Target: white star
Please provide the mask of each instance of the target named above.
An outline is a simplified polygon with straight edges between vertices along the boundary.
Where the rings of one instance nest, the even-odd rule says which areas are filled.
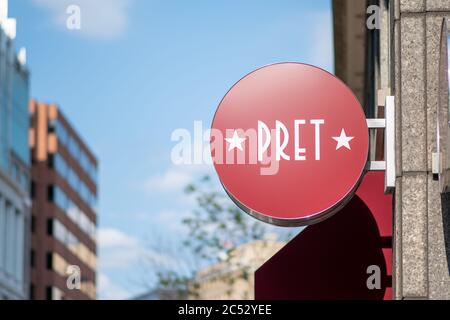
[[[225,138],[225,140],[229,143],[229,147],[228,151],[232,151],[233,149],[237,148],[242,151],[243,151],[242,143],[247,139],[245,138],[240,138],[237,132],[235,130],[232,138]]]
[[[341,134],[339,137],[332,137],[336,142],[337,140],[337,145],[336,150],[338,150],[343,147],[347,148],[348,150],[352,150],[351,149],[349,142],[355,138],[353,137],[348,137],[346,134],[344,129],[342,129]]]

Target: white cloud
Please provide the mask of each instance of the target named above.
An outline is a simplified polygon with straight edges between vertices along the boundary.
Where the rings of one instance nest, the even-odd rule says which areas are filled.
[[[166,266],[175,265],[177,262],[170,257],[155,251],[147,247],[140,242],[138,238],[129,235],[117,229],[109,228],[103,228],[98,230],[99,262],[99,268],[103,270],[122,269],[137,265],[142,265],[149,261],[162,266]]]
[[[141,254],[144,250],[137,238],[128,235],[117,229],[105,228],[98,230],[99,261],[99,267],[102,269],[109,269],[126,268],[138,262]]]
[[[102,300],[122,300],[130,298],[131,293],[125,289],[115,283],[105,274],[99,273],[97,277],[98,298]]]
[[[52,21],[66,31],[66,22],[69,15],[66,11],[70,5],[76,5],[80,7],[81,13],[81,29],[77,31],[84,35],[95,38],[110,39],[118,38],[126,31],[129,19],[128,14],[130,3],[134,0],[34,0],[35,4],[49,10],[52,16]]]
[[[116,229],[108,228],[103,229],[99,229],[98,234],[98,242],[101,247],[105,249],[107,248],[122,247],[133,247],[138,245],[137,239],[130,236]]]
[[[143,288],[147,289],[155,284],[157,272],[171,270],[182,273],[190,270],[190,266],[180,250],[180,244],[171,240],[169,242],[155,239],[146,246],[137,238],[114,228],[105,228],[99,230],[98,235],[99,256],[98,257],[98,295],[99,299],[125,299],[137,294]],[[126,288],[117,284],[118,278],[128,284]]]
[[[146,185],[149,191],[166,191],[181,190],[188,185],[191,181],[191,175],[187,172],[181,170],[175,169],[171,169],[167,171],[162,175],[150,178],[147,182]]]
[[[180,165],[176,166],[171,166],[164,174],[160,175],[154,176],[147,180],[145,184],[145,188],[149,193],[160,192],[180,192],[184,190],[189,183],[195,182],[195,180],[207,174],[214,177],[214,170],[212,166],[208,165]]]
[[[143,244],[139,239],[120,230],[112,228],[103,228],[98,230],[98,242],[99,251],[98,262],[98,299],[127,299],[136,294],[145,287],[146,289],[153,284],[156,278],[156,272],[167,270],[175,270],[179,272],[185,272],[188,267],[185,260],[181,255],[177,248],[178,244],[174,242],[165,243],[160,241],[155,240],[147,245]],[[128,283],[127,288],[123,287],[117,283],[116,275],[122,275],[118,278]]]

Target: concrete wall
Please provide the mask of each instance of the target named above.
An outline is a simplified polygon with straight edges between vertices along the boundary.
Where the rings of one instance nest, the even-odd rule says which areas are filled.
[[[450,0],[394,0],[395,4],[393,45],[395,54],[395,80],[394,91],[397,103],[397,179],[394,227],[394,293],[396,299],[450,299],[450,274],[445,242],[444,227],[448,231],[449,226],[448,213],[449,202],[445,196],[441,199],[438,182],[434,180],[431,171],[431,156],[436,150],[436,113],[439,99],[438,78],[441,27],[444,16],[450,18]]]

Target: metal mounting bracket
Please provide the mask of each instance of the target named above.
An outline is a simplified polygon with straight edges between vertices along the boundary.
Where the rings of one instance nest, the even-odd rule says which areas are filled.
[[[367,125],[370,130],[381,129],[385,129],[384,139],[385,157],[385,161],[370,161],[368,164],[368,171],[385,171],[385,193],[391,193],[395,188],[396,173],[395,170],[396,167],[395,162],[395,96],[387,96],[385,103],[385,119],[367,119]]]

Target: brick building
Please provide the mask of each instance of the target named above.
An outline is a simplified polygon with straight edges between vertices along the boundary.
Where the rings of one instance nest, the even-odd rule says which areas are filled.
[[[32,157],[32,220],[31,279],[30,295],[32,299],[96,299],[96,242],[95,237],[96,229],[97,161],[95,157],[56,105],[52,105],[31,101],[30,106],[31,121],[30,142]],[[80,279],[80,290],[72,289]]]

